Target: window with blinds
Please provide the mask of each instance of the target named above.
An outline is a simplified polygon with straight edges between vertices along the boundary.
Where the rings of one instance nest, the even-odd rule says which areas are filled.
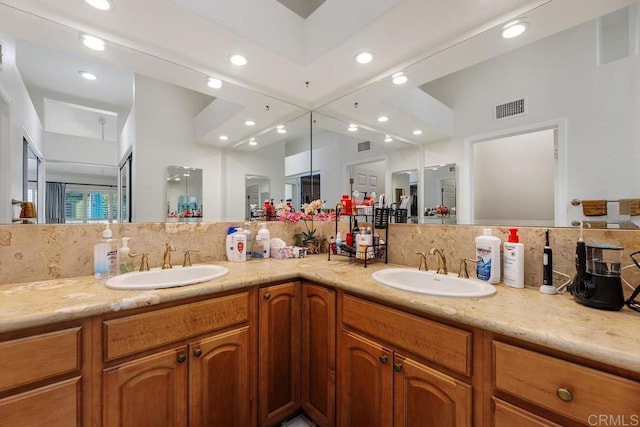
[[[117,189],[108,187],[100,188],[90,187],[84,188],[68,185],[65,194],[65,223],[95,223],[109,221],[117,221],[118,204]]]

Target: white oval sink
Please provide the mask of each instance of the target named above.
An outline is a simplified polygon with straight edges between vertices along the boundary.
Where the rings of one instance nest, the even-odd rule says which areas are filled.
[[[372,279],[383,285],[402,290],[431,295],[453,297],[482,297],[491,295],[496,292],[495,286],[483,281],[473,278],[462,279],[451,273],[447,275],[436,274],[436,271],[422,271],[415,269],[393,268],[373,272]]]
[[[228,273],[228,268],[216,265],[197,265],[188,267],[176,267],[169,269],[153,269],[149,271],[139,272],[134,272],[118,275],[106,281],[105,286],[113,289],[128,290],[156,289],[163,288],[184,286],[212,280],[223,276]]]

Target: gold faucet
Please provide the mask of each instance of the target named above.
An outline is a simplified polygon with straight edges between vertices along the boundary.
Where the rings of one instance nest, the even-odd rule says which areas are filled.
[[[172,268],[171,259],[171,252],[175,251],[176,250],[171,244],[167,243],[165,243],[165,251],[163,257],[163,262],[162,269],[168,269]]]
[[[448,272],[446,262],[446,258],[444,254],[444,250],[441,250],[436,248],[432,248],[429,252],[430,255],[436,255],[438,260],[438,268],[436,272],[437,274],[441,274],[445,275],[449,273]]]
[[[416,255],[420,255],[420,259],[418,268],[419,270],[423,270],[423,265],[424,267],[424,271],[428,271],[428,269],[426,255],[424,252],[415,251]]]
[[[130,253],[129,256],[132,257],[142,256],[139,271],[149,271],[148,256],[150,254],[144,253]]]
[[[475,263],[477,263],[478,259],[462,258],[460,261],[460,265],[459,270],[458,277],[463,278],[468,278],[470,277],[468,272],[467,261]]]
[[[187,267],[192,266],[192,264],[190,254],[193,252],[200,252],[197,250],[185,250],[184,253],[183,267]]]

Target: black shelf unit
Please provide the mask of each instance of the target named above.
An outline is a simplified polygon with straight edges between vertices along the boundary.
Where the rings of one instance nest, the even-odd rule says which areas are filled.
[[[358,218],[363,217],[366,224],[371,224],[371,231],[374,236],[377,231],[384,230],[383,236],[379,235],[378,244],[375,243],[375,239],[373,236],[374,244],[366,247],[364,252],[360,252],[356,242],[346,250],[336,247],[337,253],[332,253],[334,248],[330,247],[328,251],[328,260],[331,261],[331,257],[345,257],[351,260],[361,262],[366,269],[368,263],[383,260],[385,264],[388,262],[388,228],[390,216],[390,208],[373,208],[372,213],[341,214],[341,206],[340,204],[336,206],[335,235],[337,236],[339,224],[342,217],[349,217],[349,233],[353,232],[354,223]],[[384,244],[379,242],[384,237]]]

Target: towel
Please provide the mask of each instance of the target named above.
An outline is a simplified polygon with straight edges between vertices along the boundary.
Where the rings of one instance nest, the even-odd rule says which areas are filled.
[[[607,215],[607,200],[583,200],[582,203],[583,216],[600,216]]]
[[[619,206],[620,214],[623,215],[637,216],[640,215],[640,199],[619,199]]]

